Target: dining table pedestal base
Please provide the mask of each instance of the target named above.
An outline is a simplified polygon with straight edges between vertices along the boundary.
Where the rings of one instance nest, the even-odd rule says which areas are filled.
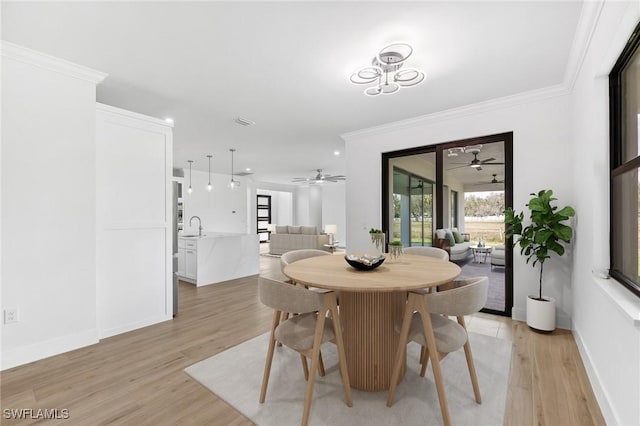
[[[383,391],[389,389],[395,357],[399,344],[399,329],[397,332],[395,324],[401,324],[406,304],[407,292],[340,292],[340,319],[344,329],[343,333],[345,352],[351,387],[365,391]],[[403,365],[399,378],[400,382],[403,378],[406,370],[406,350]]]

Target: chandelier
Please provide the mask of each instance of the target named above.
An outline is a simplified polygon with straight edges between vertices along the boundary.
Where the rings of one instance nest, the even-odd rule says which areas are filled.
[[[398,92],[401,87],[409,87],[414,86],[420,83],[424,80],[425,76],[424,72],[414,68],[404,68],[405,62],[413,53],[413,49],[408,43],[393,43],[384,47],[380,51],[372,60],[372,65],[365,67],[354,73],[350,77],[350,81],[354,84],[360,84],[364,85],[371,84],[375,84],[365,89],[364,93],[369,96],[376,96],[382,94],[390,94]]]

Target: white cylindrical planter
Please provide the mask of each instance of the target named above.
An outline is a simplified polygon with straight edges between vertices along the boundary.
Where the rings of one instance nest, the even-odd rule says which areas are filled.
[[[545,298],[545,300],[537,300],[535,296],[529,295],[527,301],[527,309],[526,313],[527,321],[527,325],[535,329],[543,331],[552,331],[555,329],[556,319],[556,300],[553,298]]]

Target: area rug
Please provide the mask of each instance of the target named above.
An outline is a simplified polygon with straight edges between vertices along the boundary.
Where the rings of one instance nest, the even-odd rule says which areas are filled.
[[[300,424],[302,415],[306,383],[303,376],[299,355],[286,347],[276,348],[265,404],[258,403],[268,343],[268,334],[264,334],[189,367],[184,372],[259,425],[283,426]],[[322,346],[327,375],[316,380],[310,418],[310,425],[432,425],[443,424],[435,386],[430,367],[425,378],[419,376],[420,367],[418,361],[420,347],[412,342],[408,346],[407,374],[397,388],[394,406],[386,407],[387,392],[374,392],[352,391],[353,407],[346,407],[337,361],[335,346],[329,343]],[[503,421],[511,356],[511,342],[470,332],[470,337],[483,403],[476,405],[463,351],[459,350],[448,355],[441,362],[452,423],[458,425],[502,425]]]

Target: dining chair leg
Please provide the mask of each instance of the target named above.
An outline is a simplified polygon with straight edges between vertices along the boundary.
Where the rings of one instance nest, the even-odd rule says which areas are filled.
[[[321,377],[325,376],[325,369],[323,361],[323,359],[321,351],[320,350],[319,359],[318,373]]]
[[[265,362],[265,366],[259,402],[264,404],[267,389],[275,346],[275,330],[279,323],[280,319],[280,312],[276,311],[273,317],[268,350],[267,357]]]
[[[337,300],[330,300],[330,311],[333,322],[336,344],[338,352],[339,366],[343,384],[347,406],[352,407],[353,404],[349,379],[344,348],[344,344],[341,325],[337,305]],[[334,299],[335,295],[333,295]]]
[[[305,381],[307,381],[309,376],[309,372],[307,362],[307,358],[305,355],[301,354],[300,355],[301,361],[304,375]]]
[[[311,372],[314,374],[309,374],[306,388],[304,409],[303,411],[302,426],[307,426],[309,417],[315,380],[316,372],[318,368],[319,360],[320,346],[322,342],[322,338],[326,316],[325,315],[327,310],[325,301],[323,304],[322,311],[318,313],[312,350]]]
[[[470,344],[467,336],[467,341],[464,345],[464,351],[474,392],[475,399],[478,404],[481,404],[482,402],[479,386],[472,354]],[[464,317],[460,316],[461,317],[457,317],[458,323],[466,329]]]
[[[411,321],[414,310],[414,304],[411,292],[409,294],[408,300],[405,306],[405,311],[401,328],[398,347],[396,353],[387,400],[387,407],[392,407],[394,396],[402,365],[402,359],[406,349]]]
[[[283,322],[287,320],[289,316],[289,313],[287,312],[282,312],[281,315],[281,322]],[[281,342],[277,342],[277,346],[280,347],[282,347],[282,343]]]
[[[437,350],[430,314],[427,310],[424,300],[424,298],[417,303],[416,309],[422,317],[424,331],[427,343],[427,351],[435,356],[431,356],[432,362],[431,363],[437,390],[444,425],[447,426],[451,425],[444,383]],[[423,297],[419,295],[410,294],[410,298],[413,296]]]
[[[429,358],[429,352],[426,347],[423,347],[424,354],[422,359],[421,360],[421,370],[420,375],[421,377],[425,377],[427,367]]]

